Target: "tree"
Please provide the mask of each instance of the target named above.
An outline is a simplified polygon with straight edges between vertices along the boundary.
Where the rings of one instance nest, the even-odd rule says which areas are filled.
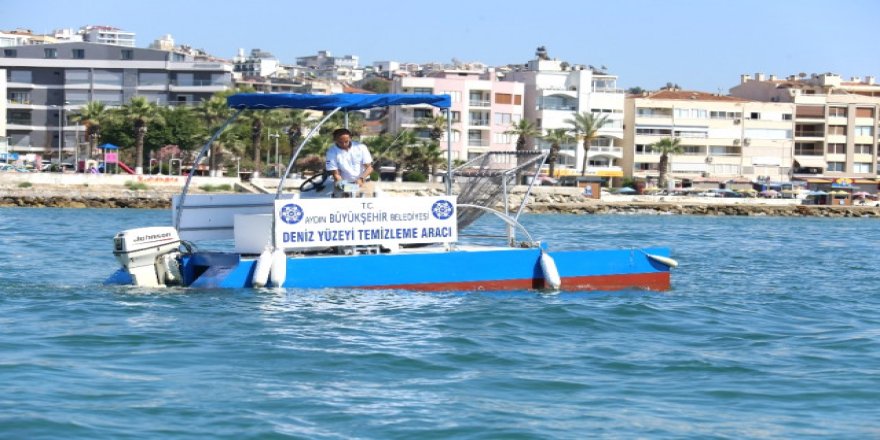
[[[143,174],[144,146],[144,141],[148,128],[151,123],[161,123],[165,121],[159,112],[156,104],[147,101],[145,97],[141,96],[134,96],[128,104],[122,106],[118,111],[118,115],[127,122],[132,124],[135,141],[136,152],[135,156],[136,163],[135,174]]]
[[[645,91],[644,89],[638,86],[636,86],[628,89],[625,91],[629,94],[636,95],[640,95],[644,93]]]
[[[75,122],[80,123],[86,127],[86,135],[89,145],[89,150],[86,156],[89,160],[96,149],[98,138],[100,138],[101,126],[110,116],[109,112],[104,103],[97,101],[90,101],[75,114],[70,118]]]
[[[439,143],[446,131],[447,125],[447,118],[442,114],[438,114],[428,118],[420,119],[418,122],[418,128],[429,131],[429,136],[432,141]]]
[[[401,130],[392,142],[392,146],[389,150],[391,160],[395,163],[396,169],[396,176],[395,180],[402,181],[402,177],[405,169],[409,167],[413,158],[413,154],[412,150],[419,141],[419,139],[412,130]]]
[[[511,124],[511,128],[504,132],[504,134],[513,135],[517,135],[516,150],[518,152],[526,151],[526,147],[528,139],[539,136],[541,132],[536,126],[526,119],[520,119],[518,122]],[[522,174],[518,171],[516,175],[515,184],[520,184]],[[517,155],[517,166],[522,165],[522,158]]]
[[[572,131],[575,133],[575,137],[583,141],[583,146],[584,154],[582,166],[582,177],[586,174],[588,159],[588,153],[591,143],[598,138],[598,131],[609,122],[607,115],[597,116],[590,112],[584,112],[580,113],[575,113],[573,118],[568,119],[564,121],[573,127]]]
[[[550,177],[554,177],[555,173],[555,163],[557,162],[560,149],[562,144],[571,143],[575,138],[569,134],[569,130],[564,128],[557,128],[548,130],[547,134],[541,137],[552,144],[547,158],[547,162],[549,166],[549,173]]]
[[[651,150],[660,153],[659,165],[658,166],[659,176],[658,180],[660,188],[665,188],[667,185],[667,171],[670,154],[681,154],[683,151],[679,138],[667,138],[669,137],[661,139],[657,142],[651,145]]]
[[[360,88],[376,93],[389,93],[391,81],[375,76],[368,79],[363,80],[359,85]]]
[[[224,121],[231,117],[232,111],[227,105],[226,98],[227,93],[219,93],[212,96],[210,99],[201,101],[196,109],[196,114],[200,116],[208,131],[206,141],[209,139]],[[209,158],[210,156],[209,173],[213,175],[218,165],[216,159],[217,154],[216,147],[216,141],[210,147]],[[193,164],[194,170],[199,164]]]

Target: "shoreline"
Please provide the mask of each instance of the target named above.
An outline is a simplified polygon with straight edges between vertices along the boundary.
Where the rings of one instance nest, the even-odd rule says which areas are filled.
[[[818,217],[859,217],[880,218],[880,203],[874,201],[869,205],[842,206],[820,205],[802,205],[798,199],[724,198],[603,194],[603,198],[599,200],[583,197],[581,188],[535,186],[524,212],[587,215],[676,215]],[[23,174],[0,173],[0,207],[106,208],[127,209],[170,209],[172,197],[181,191],[184,180],[176,176],[120,176],[115,179],[90,176],[40,173],[29,176]],[[377,186],[388,197],[412,195],[438,195],[444,192],[443,183],[377,182]],[[190,188],[192,194],[206,194],[205,187],[222,183],[234,188],[242,185],[236,179],[196,178]],[[246,186],[273,193],[278,184],[278,179],[257,179]],[[514,187],[509,197],[510,206],[518,206],[526,187]],[[145,182],[144,189],[130,189],[129,184],[133,182]],[[289,188],[298,188],[299,181],[291,181]],[[211,192],[211,194],[228,194],[232,191]]]

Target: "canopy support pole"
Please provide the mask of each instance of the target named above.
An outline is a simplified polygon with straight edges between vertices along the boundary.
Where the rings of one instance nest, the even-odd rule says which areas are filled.
[[[297,157],[305,145],[317,132],[324,123],[334,114],[339,111],[342,107],[337,107],[325,116],[316,126],[312,128],[293,154],[292,154],[285,172],[281,177],[276,191],[276,195],[275,199],[278,200],[282,194],[283,186],[289,173],[290,173]]]
[[[446,195],[452,195],[452,180],[453,170],[452,166],[453,162],[452,157],[452,143],[451,128],[452,124],[451,117],[451,113],[449,108],[444,108],[443,111],[445,115],[447,126],[447,165],[446,188]]]
[[[224,122],[221,126],[201,149],[194,162],[184,186],[178,203],[174,226],[179,231],[181,218],[185,200],[189,186],[199,163],[215,140],[219,137],[229,124],[233,122],[245,109],[240,109]]]

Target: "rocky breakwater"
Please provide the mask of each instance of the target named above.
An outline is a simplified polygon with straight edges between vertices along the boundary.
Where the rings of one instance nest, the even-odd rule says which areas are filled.
[[[526,210],[533,213],[647,215],[702,215],[725,216],[771,216],[794,217],[810,216],[827,217],[869,217],[880,218],[880,206],[850,206],[802,205],[799,200],[731,199],[719,199],[687,197],[621,196],[608,196],[601,200],[589,199],[576,192],[548,192],[536,191],[532,196]],[[511,197],[511,205],[520,203],[522,194],[514,193]]]
[[[86,188],[80,187],[57,187],[36,186],[28,188],[0,188],[0,207],[48,207],[71,208],[125,208],[158,209],[169,208],[171,204],[171,197],[174,193],[154,189],[140,190],[131,190],[121,187]]]

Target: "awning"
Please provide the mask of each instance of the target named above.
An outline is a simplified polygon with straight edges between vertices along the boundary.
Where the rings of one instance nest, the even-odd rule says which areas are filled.
[[[598,176],[605,177],[623,177],[624,175],[622,171],[618,170],[600,170],[596,172],[597,177]]]
[[[827,164],[823,156],[794,156],[794,161],[798,163],[801,168],[826,168]]]

